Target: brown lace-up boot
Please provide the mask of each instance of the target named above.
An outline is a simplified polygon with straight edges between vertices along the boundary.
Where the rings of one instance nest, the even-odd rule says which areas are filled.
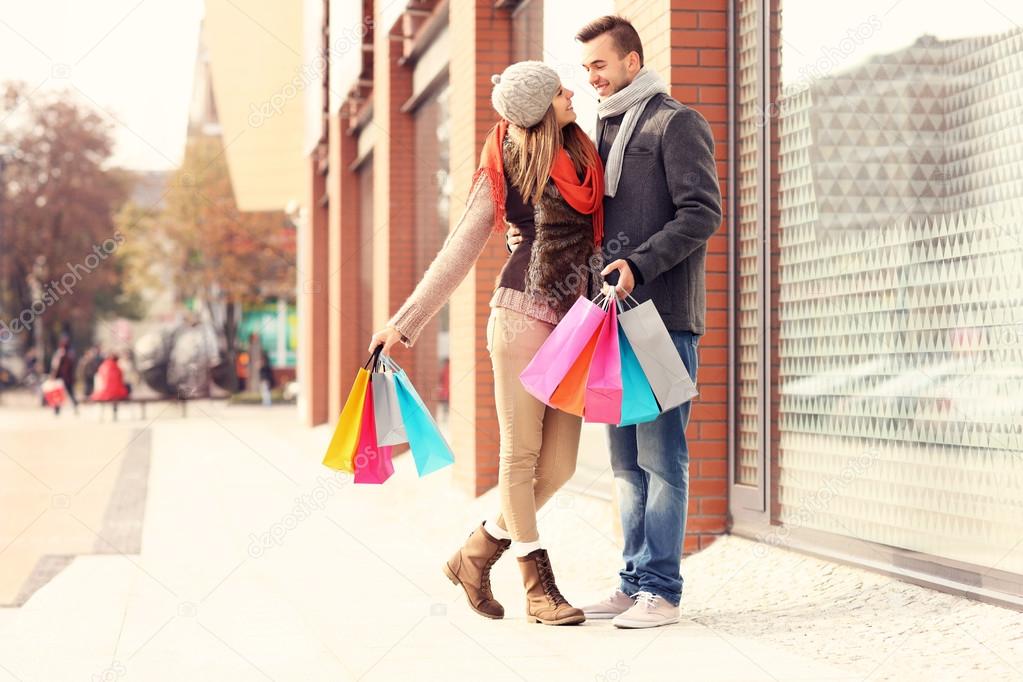
[[[444,566],[444,572],[451,582],[462,587],[467,597],[470,607],[479,614],[488,618],[501,619],[504,615],[504,608],[494,597],[491,589],[490,572],[493,565],[508,548],[512,544],[510,540],[499,540],[491,536],[481,524],[469,537],[463,545]]]
[[[549,625],[565,625],[582,623],[586,620],[583,611],[570,605],[558,589],[547,552],[543,549],[536,549],[518,560],[527,594],[526,616],[527,622],[533,623],[538,622]]]

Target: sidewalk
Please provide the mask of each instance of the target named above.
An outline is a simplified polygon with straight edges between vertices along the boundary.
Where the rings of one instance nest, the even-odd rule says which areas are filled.
[[[472,614],[439,565],[497,504],[494,492],[475,500],[455,489],[448,470],[418,480],[409,457],[398,458],[396,475],[383,486],[355,486],[319,465],[330,432],[298,428],[293,409],[236,407],[199,403],[186,420],[159,409],[152,421],[90,427],[88,418],[46,423],[40,438],[61,438],[61,430],[74,429],[79,449],[117,455],[113,428],[149,433],[148,486],[140,554],[79,555],[19,608],[0,609],[0,680],[445,680],[696,680],[1023,679],[1023,615],[736,538],[725,538],[685,562],[684,620],[678,626],[648,631],[618,631],[605,621],[558,629],[525,623],[517,568],[509,556],[497,564],[493,588],[508,610],[505,621],[489,621]],[[542,511],[541,527],[566,597],[579,605],[612,585],[619,559],[608,502],[586,495],[564,492]],[[40,465],[31,450],[10,451],[11,433],[44,425],[34,413],[26,418],[0,409],[0,449],[29,469]],[[45,516],[77,513],[85,501],[73,495],[75,481],[55,479],[42,470],[33,474],[70,495],[68,506],[37,511]],[[30,532],[12,541],[0,539],[0,567]],[[13,499],[0,481],[0,506]]]

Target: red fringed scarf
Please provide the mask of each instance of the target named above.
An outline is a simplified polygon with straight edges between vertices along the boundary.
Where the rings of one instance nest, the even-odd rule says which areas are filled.
[[[603,208],[604,182],[603,167],[595,148],[590,142],[587,149],[589,158],[584,179],[580,183],[571,159],[564,148],[558,151],[551,173],[551,177],[559,191],[569,205],[578,212],[592,216],[594,244],[598,246],[602,245],[604,221]],[[502,119],[490,132],[482,149],[480,166],[473,177],[473,186],[480,175],[485,175],[491,186],[495,204],[495,218],[494,231],[504,231],[506,202],[503,160],[501,151],[509,123]]]

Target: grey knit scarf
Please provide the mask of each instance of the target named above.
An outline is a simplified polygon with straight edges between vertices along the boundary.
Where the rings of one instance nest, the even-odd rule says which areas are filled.
[[[599,102],[597,111],[599,119],[625,114],[609,153],[605,169],[605,196],[614,197],[617,190],[622,169],[624,150],[647,103],[656,94],[669,92],[666,83],[654,72],[644,66],[639,72],[634,80],[628,86]]]

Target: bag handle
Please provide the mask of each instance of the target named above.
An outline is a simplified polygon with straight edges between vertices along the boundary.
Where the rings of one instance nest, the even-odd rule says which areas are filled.
[[[628,293],[623,296],[619,295],[619,290],[616,285],[611,285],[616,294],[615,297],[619,312],[626,309],[623,304],[629,299],[632,303],[633,307],[638,306],[638,302]],[[610,298],[602,291],[593,299],[593,303],[599,306],[603,310],[608,310],[610,306]]]
[[[388,356],[381,356],[380,362],[382,366],[383,366],[395,373],[402,371],[401,367],[394,361],[392,357]]]
[[[640,305],[638,301],[630,293],[626,293],[623,297],[619,298],[619,310],[621,311],[625,310],[632,309]],[[626,302],[628,302],[628,307],[625,306]]]
[[[373,368],[369,371],[375,372],[380,359],[383,348],[383,344],[382,343],[376,347],[376,348],[370,356],[370,357],[364,365],[362,369],[369,369],[372,362]]]

